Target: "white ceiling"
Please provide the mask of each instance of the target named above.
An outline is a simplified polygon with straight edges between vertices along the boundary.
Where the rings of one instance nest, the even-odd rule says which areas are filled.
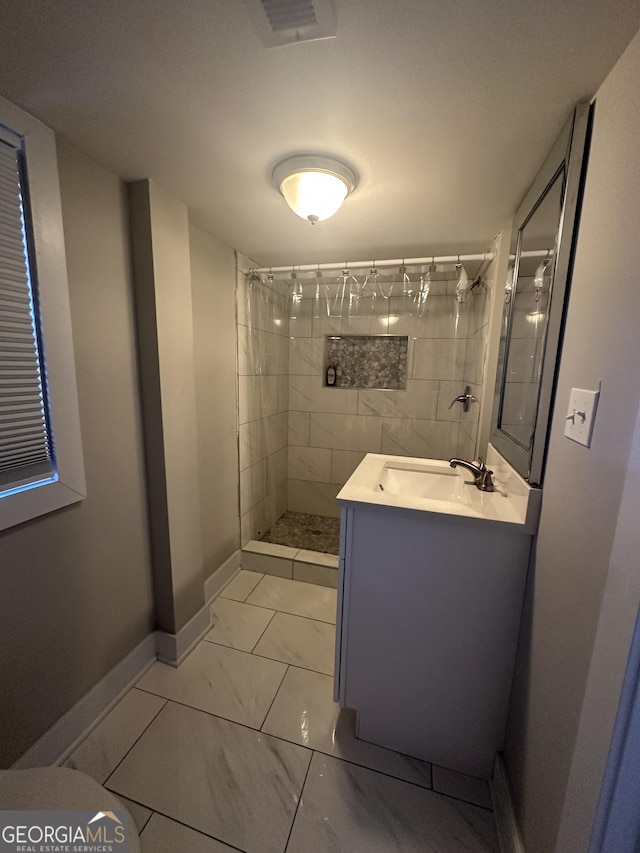
[[[515,210],[576,101],[591,98],[640,25],[640,4],[635,0],[353,0],[336,0],[337,38],[270,49],[262,47],[242,0],[0,0],[0,93],[26,109],[127,180],[151,177],[189,205],[193,222],[265,265],[482,251]],[[273,164],[288,153],[326,152],[349,162],[361,176],[358,187],[335,217],[314,227],[293,215],[269,181]]]

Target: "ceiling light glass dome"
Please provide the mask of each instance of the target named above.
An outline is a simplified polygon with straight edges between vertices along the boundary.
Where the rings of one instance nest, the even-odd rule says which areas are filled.
[[[284,159],[273,169],[273,180],[276,187],[284,197],[290,207],[297,215],[313,224],[326,219],[335,214],[346,198],[355,188],[357,180],[354,171],[348,166],[340,161],[319,155],[298,155]]]

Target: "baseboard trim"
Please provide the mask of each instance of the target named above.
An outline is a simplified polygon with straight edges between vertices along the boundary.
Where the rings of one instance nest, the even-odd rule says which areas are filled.
[[[239,548],[205,580],[204,587],[204,592],[205,602],[210,603],[219,593],[223,588],[234,576],[239,570],[241,566],[241,551]]]
[[[500,853],[526,853],[519,830],[507,777],[502,756],[498,753],[495,760],[493,775],[490,784]]]
[[[97,684],[68,711],[28,750],[13,765],[13,769],[24,769],[61,764],[83,740],[102,720],[153,663],[158,659],[165,663],[176,666],[183,660],[210,627],[209,603],[240,569],[241,551],[237,550],[204,582],[205,605],[176,635],[156,630],[149,634]]]
[[[175,634],[156,630],[156,647],[158,660],[166,664],[176,667],[182,662],[193,648],[210,628],[210,605],[206,604]]]
[[[67,712],[25,753],[14,764],[12,769],[24,769],[61,764],[87,735],[106,715],[152,664],[156,659],[156,634],[153,632],[148,635],[96,685]]]

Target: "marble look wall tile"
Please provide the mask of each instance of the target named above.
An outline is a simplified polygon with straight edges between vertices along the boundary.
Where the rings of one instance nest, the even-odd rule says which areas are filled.
[[[492,814],[486,810],[451,799],[417,786],[316,752],[313,757],[286,853],[307,853],[311,850],[354,851],[365,850],[369,853],[387,853],[391,850],[414,851],[436,850],[440,853],[494,853],[497,849],[497,838]]]
[[[166,700],[145,693],[139,690],[131,689],[74,751],[64,763],[65,767],[79,770],[86,773],[102,785],[110,774],[163,707]]]
[[[477,458],[476,444],[478,431],[478,424],[461,424],[459,429],[458,448],[458,457],[465,459],[473,459]]]
[[[455,340],[435,339],[419,339],[415,343],[412,371],[412,379],[450,380],[461,379],[463,375],[466,346],[466,339]]]
[[[391,334],[407,334],[420,338],[439,338],[443,339],[454,338],[464,339],[468,336],[470,309],[469,303],[456,303],[454,295],[435,294],[430,292],[425,305],[420,307],[414,301],[403,298],[391,298],[390,303],[390,313],[399,320],[390,327]]]
[[[314,300],[310,298],[305,298],[291,305],[291,313],[289,321],[289,332],[291,337],[296,338],[308,338],[312,337],[314,305]]]
[[[281,374],[288,374],[289,350],[289,339],[278,334],[262,332],[260,344],[260,362],[263,367],[264,373],[268,375]]]
[[[310,759],[310,751],[264,734],[193,709],[169,703],[109,780],[110,788],[161,813],[238,849],[259,853],[282,853],[285,847]],[[208,649],[225,649],[204,643]],[[187,850],[191,847],[178,847],[173,850]]]
[[[325,516],[339,518],[339,508],[336,502],[336,497],[340,487],[335,484],[288,479],[288,510],[294,512]]]
[[[142,853],[177,853],[177,851],[188,851],[188,853],[233,853],[234,849],[210,837],[157,813],[155,813],[141,836],[141,845]]]
[[[448,459],[455,455],[457,449],[459,425],[454,422],[384,419],[383,423],[382,444],[382,452],[394,455],[404,455],[427,458]]]
[[[343,486],[363,459],[366,454],[360,451],[331,450],[331,482]]]
[[[331,470],[331,449],[292,446],[288,447],[288,477],[295,480],[308,480],[318,482],[329,482]]]
[[[286,513],[288,504],[288,480],[277,487],[275,492],[276,500],[275,502],[276,508],[274,523]]]
[[[266,455],[266,430],[261,418],[260,420],[239,425],[239,450],[240,470],[247,468],[264,458]]]
[[[325,447],[338,450],[345,450],[371,452],[380,452],[382,433],[382,419],[378,417],[352,416],[324,413],[312,413],[310,421],[310,445],[317,447]]]
[[[288,420],[288,442],[289,446],[309,446],[310,424],[310,416],[309,412],[289,411]]]
[[[265,498],[241,516],[241,544],[242,548],[249,541],[253,539],[260,539],[272,526],[282,512],[286,511],[286,505],[282,504],[281,491],[285,484],[266,494]]]
[[[263,577],[263,574],[245,570],[241,570],[235,576],[224,588],[220,593],[220,597],[222,597],[238,601],[244,602]]]
[[[274,615],[275,611],[253,606],[227,598],[219,597],[213,603],[210,608],[213,627],[209,633],[204,636],[204,640],[244,651],[251,652]]]
[[[277,413],[288,412],[289,406],[289,379],[288,374],[277,375]]]
[[[455,456],[464,459],[476,459],[476,450],[475,441],[464,428],[460,428],[457,449]]]
[[[240,472],[240,507],[242,515],[246,512],[262,500],[263,500],[267,492],[267,467],[266,460],[264,459],[250,467],[245,469]]]
[[[481,339],[467,340],[465,358],[464,375],[464,380],[471,383],[480,384],[483,380],[483,375],[485,351],[485,341]]]
[[[194,708],[255,728],[260,728],[285,673],[285,668],[282,664],[229,648],[205,642],[198,645],[177,668],[157,662],[139,679],[138,687],[149,692]]]
[[[244,326],[248,325],[249,307],[250,293],[247,281],[245,276],[239,273],[236,278],[236,295],[237,317],[237,323]]]
[[[242,376],[259,374],[260,338],[260,331],[239,324],[237,331],[238,359],[238,375]]]
[[[313,318],[313,336],[323,338],[328,335],[384,335],[389,333],[388,318],[388,307],[383,311],[382,305],[380,313],[372,313],[363,315],[349,314],[342,316],[328,316],[324,314]]]
[[[265,431],[266,449],[268,455],[275,453],[285,447],[287,443],[288,425],[288,412],[275,414],[265,418]]]
[[[325,338],[318,338],[307,337],[303,338],[291,338],[289,346],[289,375],[309,375],[318,376],[323,374],[325,346]]]
[[[255,522],[255,515],[252,509],[241,516],[240,529],[241,527],[241,547],[257,535],[261,535]]]
[[[382,772],[427,788],[431,788],[431,764],[366,742],[355,737],[355,713],[341,707],[333,701],[333,679],[326,675],[290,666],[263,726],[263,731],[281,738],[348,761]]]
[[[427,298],[427,336],[434,338],[447,338],[466,339],[469,329],[469,320],[471,313],[471,306],[469,302],[458,303],[453,295]]]
[[[278,407],[278,381],[276,376],[239,376],[238,381],[238,401],[239,423],[244,423],[276,414]]]
[[[257,284],[248,283],[246,287],[240,286],[238,302],[238,322],[253,329],[285,336],[289,335],[289,297],[275,287],[271,287],[264,281]]]
[[[489,785],[486,780],[473,777],[448,769],[433,765],[433,790],[488,809],[492,809],[492,803]]]
[[[300,583],[296,581],[286,581],[278,578],[265,576],[247,599],[247,603],[319,621],[335,624],[337,601],[337,595],[335,591],[330,589],[322,589],[307,583]]]
[[[289,386],[289,404],[291,410],[315,412],[328,412],[333,413],[356,414],[358,401],[358,392],[354,390],[323,386],[321,376],[291,376]]]
[[[287,448],[284,447],[267,457],[266,462],[266,486],[267,492],[273,491],[278,486],[286,482],[288,478],[288,457]]]
[[[489,300],[490,290],[486,283],[488,280],[486,272],[483,278],[485,283],[473,291],[470,301],[469,335],[473,335],[488,323]]]
[[[335,629],[331,624],[284,613],[276,614],[254,649],[254,655],[267,658],[329,675],[333,674],[335,651]]]
[[[435,419],[438,399],[439,382],[431,380],[408,380],[406,390],[386,390],[370,389],[360,390],[358,394],[358,415],[376,415],[388,417],[414,418],[421,419]]]

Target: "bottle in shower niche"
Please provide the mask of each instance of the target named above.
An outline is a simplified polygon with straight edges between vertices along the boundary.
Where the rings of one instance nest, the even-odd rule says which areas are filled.
[[[331,362],[326,369],[326,386],[332,387],[336,385],[337,377],[337,364]]]

